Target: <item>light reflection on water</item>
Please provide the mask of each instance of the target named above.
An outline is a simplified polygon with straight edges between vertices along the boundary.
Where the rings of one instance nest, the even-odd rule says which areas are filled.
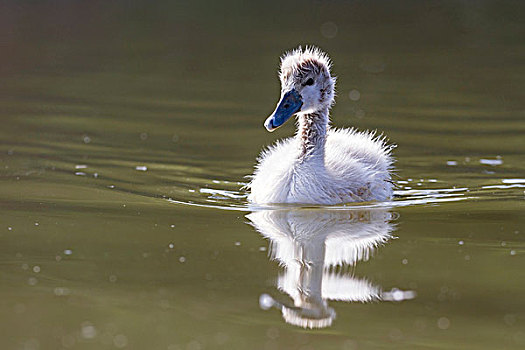
[[[163,195],[162,197],[175,204],[231,210],[245,211],[264,210],[274,210],[303,207],[315,207],[336,210],[386,208],[390,208],[419,205],[435,205],[440,203],[470,200],[490,200],[497,196],[505,195],[514,198],[521,198],[523,194],[513,189],[525,188],[524,179],[502,179],[501,184],[485,185],[478,187],[426,188],[420,185],[426,180],[420,179],[416,190],[409,186],[409,181],[399,180],[397,184],[398,189],[394,191],[394,196],[391,201],[381,202],[350,203],[339,205],[325,206],[290,204],[261,205],[249,203],[247,199],[248,194],[241,189],[223,189],[207,187],[196,190],[189,190],[188,192],[196,195],[178,199]],[[243,187],[246,183],[212,180],[213,184],[233,184]],[[426,183],[434,183],[438,180],[433,179]],[[502,190],[494,193],[494,189]]]
[[[270,259],[277,261],[283,269],[276,282],[277,289],[291,297],[292,301],[276,301],[282,297],[273,298],[267,294],[260,295],[260,308],[267,309],[273,306],[281,310],[283,318],[287,323],[306,328],[323,328],[331,326],[337,312],[327,304],[329,300],[350,302],[397,301],[415,298],[415,291],[404,291],[394,287],[389,291],[385,291],[379,286],[362,277],[356,277],[350,271],[359,261],[367,261],[378,247],[384,245],[393,238],[392,233],[395,226],[391,221],[395,215],[386,210],[377,209],[373,210],[334,211],[326,210],[271,210],[254,212],[246,216],[262,236],[269,240],[270,250]]]

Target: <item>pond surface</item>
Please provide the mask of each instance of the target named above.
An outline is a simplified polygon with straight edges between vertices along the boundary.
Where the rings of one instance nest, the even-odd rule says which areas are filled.
[[[358,2],[275,4],[220,3],[187,5],[140,2],[71,2],[5,3],[0,13],[2,33],[0,65],[0,312],[2,349],[388,349],[521,349],[525,347],[525,60],[525,29],[522,4],[485,1],[474,5],[451,2],[440,6]],[[293,122],[269,135],[261,125],[276,104],[279,92],[276,71],[281,53],[302,43],[318,44],[331,55],[338,80],[338,99],[332,111],[333,125],[379,130],[395,144],[397,194],[391,202],[321,208],[249,207],[243,187],[262,147],[293,133]]]

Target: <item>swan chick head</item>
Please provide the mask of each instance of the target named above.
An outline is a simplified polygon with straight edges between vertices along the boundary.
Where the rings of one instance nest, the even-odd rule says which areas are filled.
[[[279,76],[281,84],[281,98],[275,110],[265,122],[265,127],[271,132],[283,124],[293,115],[299,113],[313,113],[326,110],[331,107],[334,101],[336,78],[330,75],[331,61],[326,53],[316,47],[310,46],[304,49],[300,47],[282,55]]]

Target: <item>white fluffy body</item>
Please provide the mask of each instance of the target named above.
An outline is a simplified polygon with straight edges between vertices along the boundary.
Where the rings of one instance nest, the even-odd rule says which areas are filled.
[[[302,162],[297,159],[300,152],[297,138],[291,137],[279,142],[262,152],[250,185],[251,191],[249,198],[251,202],[263,204],[276,203],[290,203],[321,204],[325,205],[374,200],[381,201],[389,199],[392,195],[392,186],[389,173],[392,163],[390,152],[391,147],[387,147],[382,139],[374,137],[372,133],[358,132],[354,129],[342,129],[340,130],[329,130],[326,145],[325,159],[317,159],[312,162]]]
[[[387,201],[392,195],[391,171],[393,162],[391,155],[392,146],[387,145],[384,138],[375,136],[374,132],[359,132],[354,129],[334,129],[329,127],[329,108],[333,104],[335,79],[330,74],[330,62],[326,54],[315,48],[298,49],[286,54],[282,59],[280,76],[283,92],[292,88],[297,89],[305,101],[301,110],[298,114],[298,131],[296,136],[279,141],[261,153],[250,185],[249,201],[260,204],[285,203],[319,204],[326,205],[365,201]],[[303,86],[304,77],[314,77],[316,83],[312,86]]]

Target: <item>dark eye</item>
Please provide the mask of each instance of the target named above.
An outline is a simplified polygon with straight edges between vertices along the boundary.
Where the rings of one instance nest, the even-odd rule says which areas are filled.
[[[314,82],[313,78],[309,78],[303,85],[313,85],[314,83]]]

